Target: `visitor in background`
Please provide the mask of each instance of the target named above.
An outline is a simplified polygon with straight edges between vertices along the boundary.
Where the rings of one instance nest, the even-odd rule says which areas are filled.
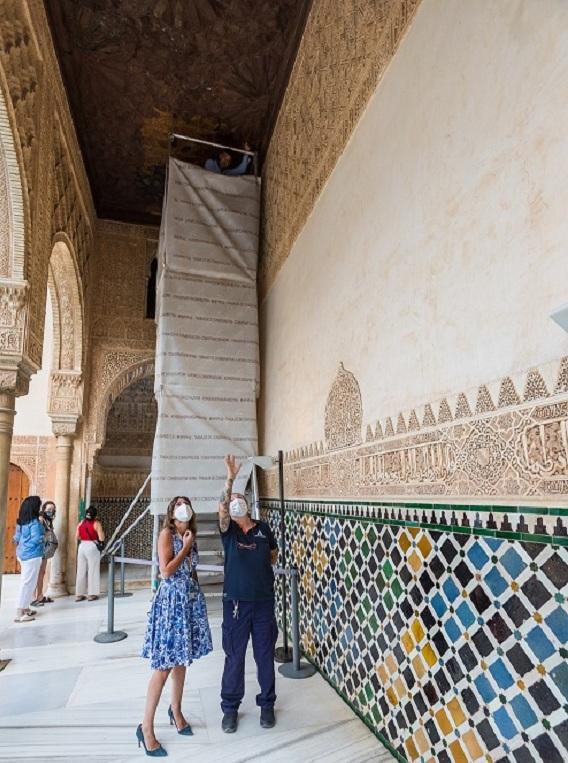
[[[229,176],[237,176],[246,174],[251,163],[252,159],[250,155],[244,155],[238,165],[231,167],[232,157],[228,151],[222,150],[213,158],[208,159],[205,163],[205,169],[212,172]],[[245,142],[243,150],[250,151],[250,146]]]
[[[17,545],[16,553],[21,569],[21,577],[15,622],[25,622],[34,620],[37,613],[29,607],[36,587],[44,550],[44,537],[45,529],[39,518],[41,500],[39,496],[27,496],[21,505],[17,521],[16,531],[13,540]]]
[[[53,557],[58,545],[53,526],[56,509],[54,501],[45,501],[40,511],[39,520],[43,524],[45,532],[44,539],[44,552],[39,572],[34,601],[32,601],[31,606],[42,606],[47,603],[53,603],[53,599],[43,595],[43,589],[45,573],[48,559]]]
[[[76,536],[79,541],[77,563],[76,592],[75,601],[82,601],[86,597],[88,601],[97,600],[100,594],[100,570],[101,552],[104,546],[105,535],[101,524],[97,517],[97,509],[91,506],[86,510],[84,520],[77,525]]]
[[[275,686],[274,653],[278,632],[274,609],[274,575],[272,566],[276,561],[278,553],[275,538],[268,524],[251,519],[248,503],[243,495],[232,492],[233,482],[239,471],[234,456],[226,456],[225,461],[227,477],[219,505],[219,525],[225,554],[222,628],[225,659],[221,690],[222,730],[227,733],[236,732],[238,723],[238,709],[244,696],[245,659],[248,642],[251,636],[260,690],[255,700],[260,709],[260,726],[271,729],[275,724],[274,705],[276,697]]]
[[[161,582],[151,604],[142,652],[142,656],[150,659],[153,672],[148,686],[144,718],[136,732],[139,745],[143,744],[147,755],[158,757],[168,755],[156,738],[154,728],[155,712],[168,676],[172,676],[171,702],[168,712],[171,725],[175,725],[178,734],[189,736],[193,734],[191,727],[182,713],[181,705],[187,665],[212,651],[212,642],[207,613],[205,598],[200,589],[197,576],[198,552],[196,540],[197,525],[196,516],[187,497],[177,496],[169,503],[163,526],[158,541],[158,554]]]

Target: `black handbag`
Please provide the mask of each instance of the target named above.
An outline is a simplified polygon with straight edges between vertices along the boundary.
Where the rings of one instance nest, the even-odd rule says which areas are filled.
[[[96,539],[91,537],[91,540],[94,541],[99,553],[102,553],[105,547],[105,543],[99,539],[97,534]],[[88,529],[90,535],[90,528],[86,525],[85,525]]]

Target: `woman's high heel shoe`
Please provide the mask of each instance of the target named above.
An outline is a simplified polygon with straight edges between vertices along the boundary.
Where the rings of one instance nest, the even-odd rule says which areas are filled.
[[[188,724],[180,730],[177,726],[171,705],[170,705],[168,709],[168,714],[170,721],[170,725],[175,725],[178,734],[187,736],[194,735],[190,725]]]
[[[160,743],[159,747],[153,750],[149,750],[147,749],[142,728],[142,724],[139,724],[136,731],[136,737],[138,741],[138,748],[142,742],[143,747],[144,745],[145,752],[147,756],[156,757],[164,757],[168,755],[166,750],[165,750]]]

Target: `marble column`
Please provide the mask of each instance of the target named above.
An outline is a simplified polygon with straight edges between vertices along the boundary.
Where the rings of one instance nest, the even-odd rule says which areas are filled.
[[[4,559],[5,529],[6,528],[8,484],[10,457],[15,411],[15,394],[11,392],[1,391],[0,394],[0,599],[1,597],[2,571]]]
[[[74,435],[68,434],[56,434],[56,456],[54,500],[56,505],[56,515],[54,528],[58,541],[58,549],[51,561],[49,583],[47,595],[54,597],[66,596],[68,594],[66,580],[67,544],[67,533],[69,510],[70,478]]]

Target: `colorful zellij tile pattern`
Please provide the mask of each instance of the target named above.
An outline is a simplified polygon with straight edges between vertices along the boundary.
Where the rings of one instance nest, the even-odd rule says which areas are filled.
[[[286,510],[287,545],[300,572],[301,629],[303,650],[342,695],[401,760],[444,763],[482,760],[503,763],[562,763],[568,760],[568,611],[568,547],[384,524],[374,519],[358,519],[338,513],[310,511],[303,502],[302,511]],[[272,501],[263,504],[275,531],[279,533],[278,514]]]

